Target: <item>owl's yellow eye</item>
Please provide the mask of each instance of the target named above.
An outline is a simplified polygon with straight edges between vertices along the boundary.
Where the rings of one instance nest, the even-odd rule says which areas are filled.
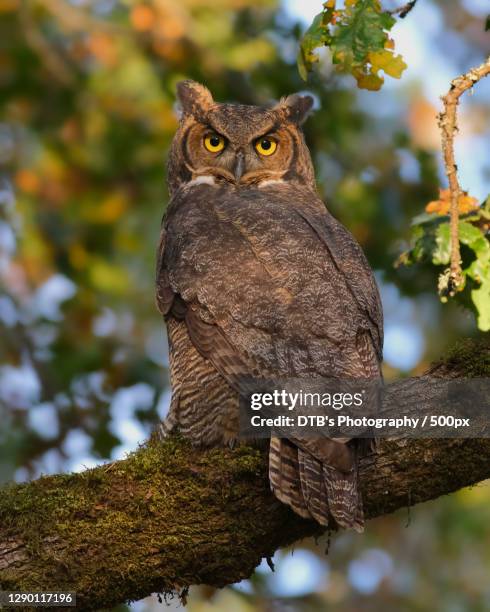
[[[217,153],[223,150],[225,146],[225,139],[217,134],[208,134],[204,139],[204,146],[208,151],[213,153]]]
[[[259,139],[255,144],[255,147],[258,153],[264,156],[270,156],[276,151],[277,147],[277,141],[269,137]]]

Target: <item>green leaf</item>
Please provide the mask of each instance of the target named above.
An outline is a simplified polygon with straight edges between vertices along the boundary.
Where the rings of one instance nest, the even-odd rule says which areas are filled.
[[[471,298],[476,308],[478,314],[477,323],[480,330],[485,331],[490,331],[490,278],[483,283],[478,289],[472,290],[471,294]]]
[[[415,226],[425,224],[439,220],[444,221],[448,217],[442,217],[434,213],[430,213],[424,212],[414,217],[411,222],[411,227]]]
[[[485,22],[485,31],[489,31],[490,29],[490,15],[488,15]]]
[[[436,248],[434,250],[432,254],[432,262],[436,265],[445,265],[449,263],[450,259],[450,232],[449,223],[442,223],[437,228],[435,235]]]
[[[478,282],[483,282],[486,277],[490,278],[490,243],[478,227],[467,222],[460,222],[459,227],[459,238],[461,243],[466,245],[474,251],[476,258],[463,272]]]
[[[392,45],[388,35],[395,22],[395,18],[383,11],[379,0],[360,0],[354,3],[347,2],[330,44],[333,54],[333,61],[342,69],[351,72],[355,77],[359,87],[371,90],[379,90],[385,80],[377,73],[382,69],[386,74],[399,78],[406,66],[400,55],[393,54]]]
[[[482,232],[478,227],[467,222],[459,222],[459,238],[461,243],[466,245],[474,251],[476,258],[469,267],[464,270],[465,275],[470,277],[478,283],[481,286],[471,291],[471,298],[477,312],[477,323],[480,330],[485,331],[490,331],[490,243]]]
[[[459,232],[459,238],[460,242],[470,246],[477,243],[481,242],[486,243],[483,235],[479,228],[467,222],[460,222],[458,230]]]
[[[463,271],[463,280],[470,278],[478,285],[470,291],[470,296],[477,314],[477,325],[481,331],[490,331],[490,242],[479,226],[466,220],[459,223],[459,241],[473,251],[475,258]],[[417,222],[412,224],[412,245],[410,250],[398,258],[397,265],[408,265],[418,262],[431,260],[434,265],[448,265],[450,261],[451,244],[450,235],[450,227],[447,216],[434,215],[424,213],[413,220]],[[443,273],[439,275],[438,288],[442,301],[446,302],[448,298],[447,292],[450,271],[448,267]],[[477,220],[484,217],[484,209],[479,208]]]
[[[460,242],[470,247],[475,253],[478,258],[489,260],[490,258],[490,244],[480,229],[471,223],[465,222],[459,222],[459,238]]]
[[[324,21],[325,17],[325,12],[320,12],[314,19],[311,25],[305,33],[301,41],[297,59],[299,74],[306,81],[308,76],[308,72],[311,71],[313,64],[318,61],[318,56],[315,52],[316,49],[325,45],[329,38],[327,29]]]
[[[381,72],[398,79],[407,66],[401,56],[393,53],[393,42],[389,37],[389,32],[396,21],[394,17],[384,11],[379,0],[346,0],[344,9],[334,10],[334,3],[324,4],[324,11],[315,17],[312,24],[303,37],[298,54],[298,67],[301,77],[306,80],[308,72],[318,59],[315,49],[326,44],[332,52],[332,60],[339,70],[352,73],[361,89],[379,90],[384,82]]]
[[[368,52],[383,50],[388,39],[386,31],[390,30],[395,23],[395,19],[381,10],[381,6],[378,0],[360,0],[354,4],[349,3],[342,14],[342,18],[336,30],[332,43],[334,51],[334,62],[343,64],[347,66],[363,66],[368,60]]]

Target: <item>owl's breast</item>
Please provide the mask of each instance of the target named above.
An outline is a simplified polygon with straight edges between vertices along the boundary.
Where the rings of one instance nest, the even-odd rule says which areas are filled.
[[[288,326],[301,334],[307,329],[319,334],[326,333],[335,340],[341,342],[345,334],[337,322],[358,316],[358,310],[343,275],[338,269],[327,248],[304,217],[306,211],[325,216],[326,210],[315,194],[307,189],[292,188],[240,189],[200,184],[186,190],[171,206],[171,213],[167,220],[166,264],[173,289],[188,302],[196,301],[204,305],[218,321],[228,315],[245,325],[279,332]]]

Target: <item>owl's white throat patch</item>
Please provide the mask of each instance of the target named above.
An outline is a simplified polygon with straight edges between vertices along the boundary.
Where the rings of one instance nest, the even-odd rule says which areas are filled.
[[[202,184],[214,185],[216,184],[215,179],[215,177],[211,175],[202,175],[188,182],[186,186],[190,187],[190,186]]]
[[[277,184],[283,184],[285,180],[281,179],[266,179],[258,184],[258,188],[262,188]]]

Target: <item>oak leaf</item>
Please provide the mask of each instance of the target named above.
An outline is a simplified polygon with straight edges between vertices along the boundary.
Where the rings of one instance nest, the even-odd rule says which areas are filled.
[[[441,215],[445,215],[449,214],[451,202],[451,195],[449,189],[439,189],[439,199],[431,201],[426,205],[425,209],[427,213],[433,213]],[[465,214],[473,211],[479,208],[478,200],[470,195],[466,192],[462,192],[458,199],[458,207],[460,214]]]

